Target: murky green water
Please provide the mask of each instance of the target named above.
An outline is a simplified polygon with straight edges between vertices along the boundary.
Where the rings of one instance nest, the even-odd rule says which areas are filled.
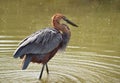
[[[120,23],[120,13],[119,0],[108,0],[101,2],[103,1],[95,0],[60,0],[56,1],[56,0],[47,1],[41,0],[0,0],[0,83],[120,83]],[[74,28],[71,26],[72,37],[65,53],[58,53],[49,63],[49,65],[50,73],[48,77],[45,70],[41,81],[38,80],[39,75],[42,65],[40,64],[31,63],[28,68],[27,70],[21,70],[21,60],[19,59],[13,59],[12,55],[14,51],[17,47],[19,42],[24,38],[34,32],[45,27],[51,26],[50,22],[51,18],[52,15],[57,12],[59,12],[64,14],[65,15],[74,22],[79,25],[79,28]]]

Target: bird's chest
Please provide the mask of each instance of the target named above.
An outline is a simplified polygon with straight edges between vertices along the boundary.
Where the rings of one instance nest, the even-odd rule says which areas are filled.
[[[60,49],[64,50],[66,47],[70,39],[70,35],[69,35],[65,33],[61,35],[63,36],[62,37],[61,48]]]

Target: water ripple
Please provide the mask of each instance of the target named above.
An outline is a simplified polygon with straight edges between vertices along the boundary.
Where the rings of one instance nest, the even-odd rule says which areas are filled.
[[[21,41],[17,40],[0,40],[0,43],[19,43]]]
[[[16,49],[17,45],[20,41],[18,40],[13,40],[14,37],[12,36],[8,36],[9,40],[8,40],[4,39],[7,38],[4,36],[0,36],[1,39],[3,39],[5,40],[0,40],[0,55],[3,55],[1,56],[0,57],[0,83],[41,83],[119,83],[120,81],[120,56],[118,55],[101,54],[97,52],[81,51],[74,51],[70,52],[68,51],[64,53],[60,54],[59,53],[48,63],[49,65],[50,73],[51,74],[47,75],[45,70],[41,81],[38,80],[39,75],[42,65],[31,63],[28,68],[27,70],[19,70],[21,69],[20,64],[21,64],[21,60],[19,59],[13,59],[13,57],[10,57],[14,51]],[[86,47],[72,46],[68,46],[68,49],[73,49],[88,48]],[[115,53],[117,52],[113,50],[105,50],[103,51]],[[10,56],[6,56],[9,55],[11,55]]]

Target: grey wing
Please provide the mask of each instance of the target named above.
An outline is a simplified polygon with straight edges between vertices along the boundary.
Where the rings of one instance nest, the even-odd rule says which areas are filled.
[[[46,29],[39,31],[26,38],[21,42],[19,47],[18,47],[14,53],[14,58],[17,58],[23,55],[28,54],[40,54],[42,55],[48,53],[53,50],[58,46],[59,46],[59,45],[62,41],[62,35],[56,30],[52,28],[46,28]]]

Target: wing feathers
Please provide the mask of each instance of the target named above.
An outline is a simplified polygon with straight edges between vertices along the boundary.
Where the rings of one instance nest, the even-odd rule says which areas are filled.
[[[62,40],[62,36],[61,33],[56,30],[57,29],[51,28],[47,28],[45,29],[44,29],[33,34],[27,38],[24,38],[26,39],[22,41],[20,45],[15,52],[14,55],[15,58],[19,57],[26,54],[44,54],[48,53],[54,49],[60,44]]]

